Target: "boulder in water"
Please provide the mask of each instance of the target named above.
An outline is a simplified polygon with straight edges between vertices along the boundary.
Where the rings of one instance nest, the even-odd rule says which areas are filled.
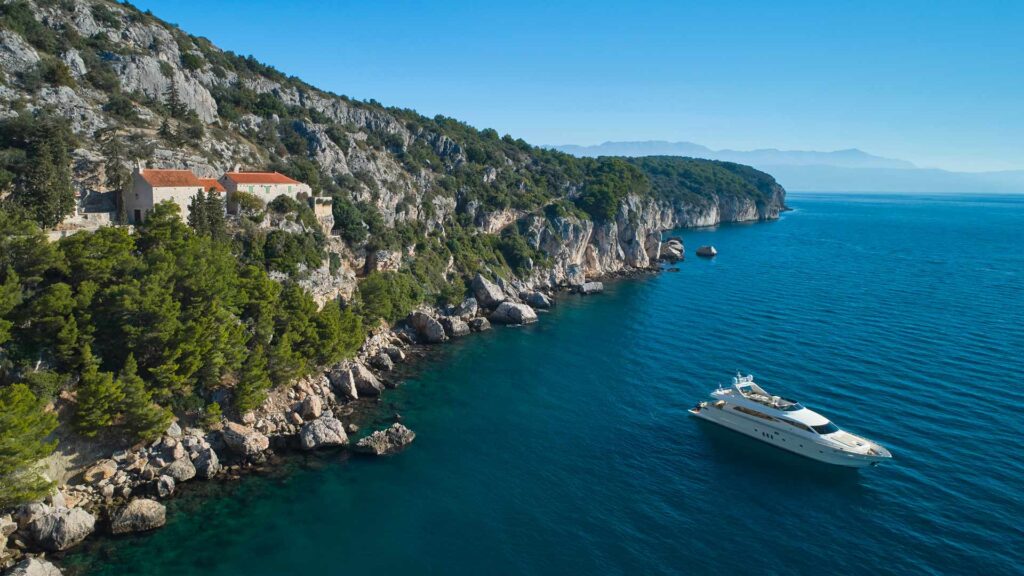
[[[470,330],[469,325],[458,316],[452,317],[444,317],[440,319],[440,321],[447,335],[452,338],[461,337],[469,334]]]
[[[535,311],[529,306],[525,304],[515,303],[506,301],[501,303],[489,317],[490,322],[502,324],[527,324],[537,321],[537,316]]]
[[[446,334],[442,325],[438,320],[427,314],[421,311],[415,311],[409,315],[408,320],[409,324],[414,328],[419,338],[428,343],[438,343],[447,340]]]
[[[151,530],[163,526],[166,521],[166,509],[164,505],[154,500],[138,498],[132,501],[113,516],[111,523],[111,531],[115,534],[121,534]]]
[[[710,245],[705,245],[699,247],[696,251],[697,256],[702,257],[711,258],[717,255],[717,251],[715,247]]]
[[[32,539],[42,548],[52,551],[62,551],[77,545],[93,532],[95,525],[95,518],[88,512],[80,508],[54,508],[35,518],[28,526],[28,531]]]
[[[370,435],[359,440],[354,448],[359,452],[380,455],[393,454],[403,449],[415,439],[415,433],[400,423],[394,423],[388,429],[375,431]]]
[[[367,367],[359,363],[354,363],[350,371],[354,384],[359,396],[379,396],[384,389],[384,385],[380,381]]]
[[[324,416],[303,425],[299,434],[300,445],[305,451],[337,446],[343,446],[348,444],[348,438],[341,421],[333,417]]]
[[[598,281],[592,281],[590,282],[585,282],[577,287],[578,292],[583,295],[588,295],[595,294],[603,292],[604,288],[603,283]]]
[[[62,572],[53,564],[46,560],[32,557],[34,558],[26,558],[14,566],[8,574],[8,576],[62,576]]]
[[[491,325],[488,319],[484,317],[476,317],[469,320],[468,324],[470,328],[473,332],[480,332],[492,329],[491,328]]]
[[[523,299],[527,304],[536,309],[549,309],[552,305],[552,301],[545,293],[538,291],[532,291],[534,292],[529,292],[523,295]]]

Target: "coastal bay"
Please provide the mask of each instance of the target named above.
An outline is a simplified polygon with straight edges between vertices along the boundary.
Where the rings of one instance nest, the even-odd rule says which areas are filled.
[[[732,573],[909,572],[1011,574],[1021,562],[1014,523],[1023,513],[1016,488],[1022,465],[988,447],[1015,441],[1022,403],[1007,391],[1007,376],[1024,371],[1016,351],[1024,344],[1020,236],[1024,202],[1014,197],[791,196],[793,211],[777,222],[681,232],[689,247],[713,243],[720,251],[714,260],[690,258],[675,272],[607,283],[604,295],[563,298],[531,326],[499,329],[437,348],[401,386],[385,395],[376,418],[385,423],[396,410],[419,436],[410,450],[381,460],[329,454],[289,460],[285,472],[205,486],[169,502],[169,525],[152,534],[99,541],[70,556],[67,564],[85,574],[273,574],[285,572],[364,573],[671,573],[722,570]],[[893,465],[861,472],[833,470],[689,419],[684,411],[737,369],[752,372],[771,387],[829,415],[842,426],[881,441],[895,453]]]

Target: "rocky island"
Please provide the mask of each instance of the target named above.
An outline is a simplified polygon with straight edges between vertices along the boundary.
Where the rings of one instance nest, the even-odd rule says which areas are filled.
[[[99,532],[115,535],[157,529],[166,521],[165,501],[191,482],[233,476],[272,461],[275,452],[335,449],[386,457],[410,445],[416,434],[401,424],[363,433],[351,420],[362,404],[400,384],[391,371],[418,347],[436,345],[493,327],[538,322],[560,292],[600,294],[603,279],[678,261],[686,254],[681,238],[663,238],[667,229],[775,219],[785,207],[785,192],[771,176],[740,164],[680,158],[575,158],[454,120],[326,93],[251,58],[233,54],[126,4],[97,0],[14,0],[0,4],[0,313],[0,431],[5,445],[19,446],[0,462],[0,563],[13,574],[59,574],[49,560]]]

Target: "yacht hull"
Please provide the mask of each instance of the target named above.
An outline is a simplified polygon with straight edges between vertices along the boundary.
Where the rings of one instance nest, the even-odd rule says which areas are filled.
[[[833,465],[856,468],[873,466],[889,458],[844,451],[778,427],[769,422],[756,421],[733,414],[726,410],[709,405],[702,408],[696,408],[688,410],[693,416],[709,421],[781,449],[821,462]]]

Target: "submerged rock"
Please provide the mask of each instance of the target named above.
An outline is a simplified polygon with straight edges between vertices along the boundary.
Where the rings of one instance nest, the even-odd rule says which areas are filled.
[[[378,430],[358,441],[355,448],[357,452],[367,453],[377,455],[393,454],[403,449],[415,439],[415,433],[400,423],[396,423],[384,430]]]
[[[501,324],[527,324],[537,321],[537,314],[529,305],[510,302],[505,301],[501,303],[498,307],[489,317],[489,321]]]
[[[52,551],[62,551],[77,545],[93,532],[95,527],[95,519],[93,515],[80,508],[54,508],[36,518],[28,525],[28,531],[32,539],[42,548]]]
[[[164,505],[151,499],[135,499],[115,514],[111,521],[111,531],[115,534],[121,534],[151,530],[163,526],[166,521],[166,509]]]
[[[258,455],[269,448],[269,439],[263,434],[249,427],[233,422],[228,422],[224,427],[222,431],[223,438],[226,445],[232,452],[245,457],[250,457]]]
[[[325,416],[307,423],[302,426],[299,437],[301,447],[306,450],[310,450],[338,446],[348,445],[348,438],[341,421],[333,417]]]
[[[486,308],[492,308],[497,306],[507,298],[505,292],[499,287],[485,278],[479,272],[474,278],[472,282],[472,287],[476,300],[481,307]]]
[[[8,576],[62,576],[62,572],[53,564],[46,560],[38,558],[27,558],[15,565],[8,574]]]
[[[418,336],[427,343],[438,343],[447,340],[446,334],[442,325],[438,320],[427,314],[421,311],[415,311],[410,314],[408,318],[408,322],[415,330]]]

